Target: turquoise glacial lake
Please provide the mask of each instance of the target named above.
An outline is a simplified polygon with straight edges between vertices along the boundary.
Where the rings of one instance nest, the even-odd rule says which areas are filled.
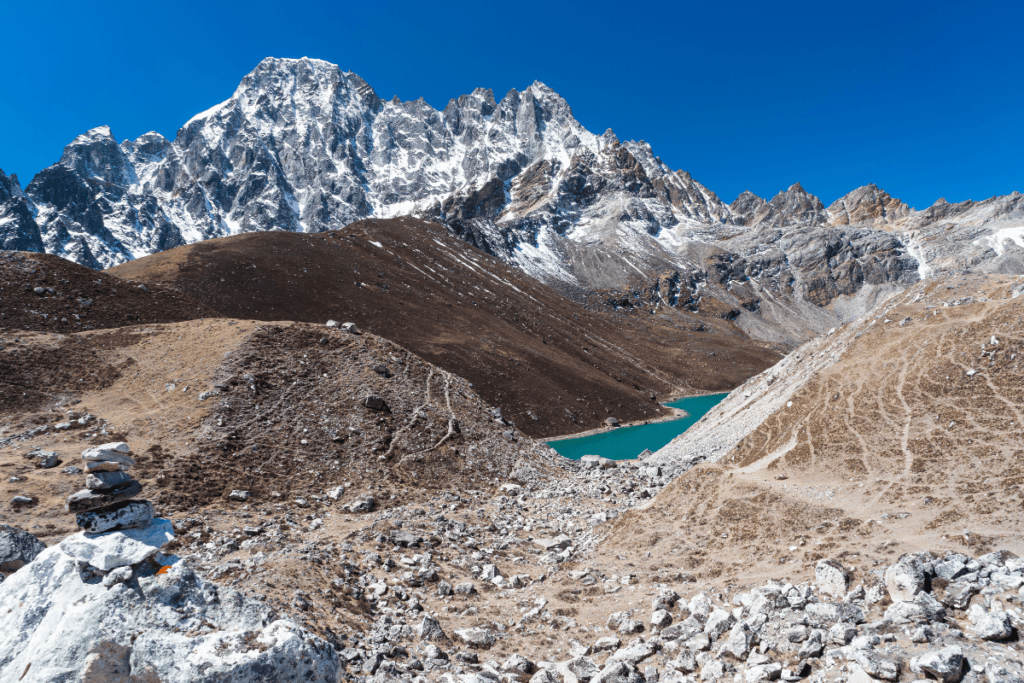
[[[646,449],[656,451],[684,432],[713,407],[725,398],[728,393],[685,398],[665,405],[685,410],[689,416],[673,420],[643,425],[625,427],[578,438],[572,438],[546,442],[563,456],[572,459],[578,459],[585,455],[594,454],[613,459],[633,459]]]

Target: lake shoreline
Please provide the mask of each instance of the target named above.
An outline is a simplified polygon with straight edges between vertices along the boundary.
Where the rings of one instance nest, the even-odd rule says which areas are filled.
[[[585,437],[599,434],[610,433],[620,429],[631,427],[667,422],[685,418],[691,415],[683,409],[673,407],[667,404],[685,399],[716,395],[730,392],[707,392],[695,394],[675,396],[661,407],[671,409],[672,413],[658,418],[634,421],[626,423],[621,423],[616,427],[600,427],[570,434],[535,439],[544,443]]]
[[[679,408],[672,408],[669,406],[663,406],[673,411],[673,413],[654,419],[640,420],[627,423],[621,423],[616,427],[601,427],[567,435],[563,435],[552,437],[546,437],[540,440],[546,443],[556,441],[560,441],[613,432],[625,428],[659,423],[672,421],[686,418],[691,414]]]
[[[566,437],[545,440],[548,446],[567,459],[577,460],[587,454],[598,455],[616,460],[635,460],[646,450],[656,452],[700,420],[705,414],[726,397],[728,393],[694,395],[663,406],[672,412],[657,419],[639,421],[614,428],[605,427]]]

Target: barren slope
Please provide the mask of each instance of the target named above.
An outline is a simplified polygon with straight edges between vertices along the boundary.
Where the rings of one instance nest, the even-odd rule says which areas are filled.
[[[73,337],[21,333],[6,337],[0,355],[4,400],[0,407],[0,468],[14,480],[4,484],[7,500],[18,494],[34,497],[29,514],[66,528],[73,520],[63,513],[63,498],[81,485],[81,477],[62,473],[63,466],[78,464],[80,452],[89,445],[119,439],[128,441],[137,455],[139,480],[146,484],[145,496],[161,504],[166,512],[226,502],[231,490],[249,490],[254,502],[271,502],[279,495],[319,497],[335,486],[372,494],[386,507],[395,488],[414,487],[404,502],[438,488],[492,489],[496,477],[509,478],[517,467],[547,462],[552,453],[511,427],[495,422],[490,407],[483,403],[464,380],[428,364],[397,345],[372,335],[351,335],[304,324],[264,325],[241,321],[215,320],[82,333]],[[34,447],[59,453],[62,463],[57,468],[36,470],[24,455]],[[0,517],[14,523],[22,509],[12,504]],[[382,399],[382,406],[364,406],[369,395]],[[66,360],[56,377],[51,358]],[[19,373],[17,386],[7,383],[13,367]]]
[[[1022,552],[1024,432],[1024,298],[1011,296],[1020,283],[1014,277],[968,276],[919,284],[887,303],[883,310],[802,347],[785,361],[742,386],[692,429],[649,458],[682,469],[706,459],[717,463],[697,466],[679,478],[646,509],[625,515],[602,550],[611,558],[623,552],[650,551],[652,565],[670,563],[708,580],[751,582],[763,577],[788,575],[790,562],[803,574],[814,559],[839,556],[864,569],[905,552],[955,550],[976,554],[995,547]]]
[[[609,415],[625,421],[654,418],[665,411],[658,403],[675,395],[730,389],[778,359],[778,353],[749,339],[726,320],[708,320],[669,308],[661,315],[626,315],[590,310],[453,236],[436,224],[410,219],[365,220],[338,231],[321,234],[274,232],[239,235],[174,249],[118,266],[108,271],[119,276],[173,287],[203,302],[227,317],[324,323],[329,319],[355,322],[362,328],[397,342],[427,360],[470,381],[481,396],[532,437],[552,436],[597,427]]]
[[[157,285],[145,286],[47,254],[26,252],[0,251],[0,330],[11,329],[69,333],[98,328],[108,328],[143,323],[175,322],[218,315],[212,308],[174,289]]]

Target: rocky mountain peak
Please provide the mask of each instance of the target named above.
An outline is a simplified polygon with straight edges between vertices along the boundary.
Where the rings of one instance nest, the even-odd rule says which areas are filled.
[[[884,229],[888,225],[910,215],[912,209],[901,201],[892,197],[874,184],[868,184],[852,191],[831,204],[827,211],[830,222],[835,225],[865,225]]]
[[[119,147],[124,154],[132,157],[136,160],[146,159],[151,160],[162,158],[171,147],[172,143],[159,133],[151,131],[140,136],[134,140],[125,140],[120,143]]]
[[[74,139],[64,150],[60,163],[81,177],[116,184],[129,184],[134,174],[126,162],[118,144],[107,125],[103,125],[92,129]]]
[[[729,206],[730,213],[737,224],[747,226],[753,225],[760,221],[769,211],[768,201],[748,190],[746,190],[739,195]]]
[[[114,140],[109,126],[105,125],[101,125],[89,130],[75,138],[68,147],[78,147],[91,145],[97,143]]]
[[[8,176],[4,173],[2,168],[0,168],[0,202],[4,202],[21,195],[21,189],[15,174]]]
[[[614,132],[612,128],[608,128],[602,135],[600,139],[604,145],[616,145],[620,142],[618,138]]]
[[[31,201],[25,196],[15,173],[8,176],[0,168],[0,249],[19,251],[42,251],[44,247],[38,227],[34,219]]]
[[[780,227],[800,225],[822,225],[827,223],[824,206],[819,198],[809,193],[797,182],[790,186],[786,191],[778,193],[769,203],[771,210],[770,216],[766,218],[771,224]]]

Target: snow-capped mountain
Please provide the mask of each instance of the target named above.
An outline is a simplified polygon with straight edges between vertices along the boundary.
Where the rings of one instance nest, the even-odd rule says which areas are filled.
[[[575,277],[550,252],[557,249],[551,237],[568,235],[572,241],[606,243],[620,234],[654,237],[684,221],[699,224],[723,219],[729,211],[716,196],[684,173],[668,170],[644,143],[620,143],[610,131],[597,137],[574,119],[566,101],[538,81],[522,92],[511,90],[497,103],[489,90],[480,89],[451,101],[441,112],[423,102],[382,101],[361,78],[323,61],[267,59],[243,79],[232,98],[186,122],[172,143],[155,132],[118,144],[105,126],[76,137],[58,163],[42,172],[28,189],[48,251],[85,263],[108,266],[176,245],[235,233],[273,229],[314,232],[339,228],[360,218],[413,214],[439,217],[482,247],[542,276]]]
[[[47,251],[93,267],[107,267],[175,246],[242,232],[272,230],[316,232],[337,229],[361,218],[412,215],[436,219],[464,239],[541,279],[596,291],[612,290],[611,298],[634,305],[685,306],[724,316],[755,336],[791,341],[823,329],[863,306],[832,305],[837,298],[858,295],[866,284],[881,293],[943,268],[999,261],[1003,270],[1020,267],[1016,226],[1024,224],[1019,193],[968,206],[939,204],[919,213],[872,185],[857,189],[827,207],[797,183],[768,201],[745,191],[730,206],[684,171],[669,169],[643,141],[620,142],[610,129],[599,136],[582,127],[563,98],[539,81],[498,101],[484,88],[454,99],[440,112],[423,101],[382,101],[362,78],[321,60],[267,58],[248,74],[228,100],[188,120],[172,142],[155,132],[118,143],[106,126],[90,130],[70,143],[58,163],[39,173],[22,193],[17,183],[0,174],[0,235],[6,245]],[[791,330],[780,336],[764,325]]]
[[[8,177],[0,169],[0,249],[7,250],[34,251],[43,251],[43,245],[37,224],[33,218],[30,201],[25,197],[16,175]]]

